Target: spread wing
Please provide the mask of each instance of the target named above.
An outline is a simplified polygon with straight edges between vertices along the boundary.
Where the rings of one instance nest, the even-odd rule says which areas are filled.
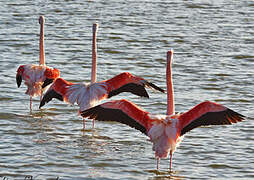
[[[229,125],[235,123],[240,122],[244,120],[244,116],[222,105],[207,101],[206,101],[197,105],[193,108],[187,112],[180,115],[179,119],[181,126],[182,124],[181,131],[181,135],[183,135],[187,132],[195,128],[200,126],[217,125]]]
[[[45,104],[46,103],[50,101],[54,98],[58,99],[67,103],[73,104],[77,103],[80,108],[80,111],[87,109],[94,106],[97,103],[101,100],[105,99],[107,96],[107,92],[105,83],[95,83],[91,84],[79,83],[71,83],[61,78],[58,78],[52,85],[49,89],[45,94],[40,104],[40,107],[44,106]]]
[[[117,95],[123,92],[129,92],[133,94],[141,97],[145,97],[149,98],[149,96],[145,88],[146,87],[157,90],[164,93],[164,90],[160,88],[152,83],[145,81],[140,84],[134,83],[128,83],[122,86],[115,90],[110,91],[108,95],[108,99],[109,98],[113,96]]]
[[[105,81],[109,88],[108,97],[109,98],[113,96],[117,95],[123,92],[129,92],[136,95],[141,97],[145,97],[149,98],[149,96],[145,88],[147,87],[148,88],[156,90],[164,93],[165,91],[159,87],[152,83],[140,77],[132,75],[131,73],[127,72],[123,72],[110,79],[106,81]]]
[[[91,108],[81,112],[81,115],[88,118],[101,121],[114,121],[122,123],[127,125],[138,130],[147,135],[148,118],[147,114],[149,113],[138,107],[138,106],[131,102],[126,100],[117,100],[115,101],[111,101]]]
[[[67,81],[62,78],[57,78],[59,79],[56,79],[44,95],[40,103],[39,109],[40,108],[50,101],[55,98],[61,101],[63,101],[66,93],[67,88],[73,84],[73,83]]]

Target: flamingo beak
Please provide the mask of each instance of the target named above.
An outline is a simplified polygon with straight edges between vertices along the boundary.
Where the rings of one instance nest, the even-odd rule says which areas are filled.
[[[18,88],[20,87],[22,80],[22,76],[18,74],[16,76],[16,81]]]
[[[43,83],[42,88],[44,88],[53,82],[53,79],[46,78],[44,82]]]

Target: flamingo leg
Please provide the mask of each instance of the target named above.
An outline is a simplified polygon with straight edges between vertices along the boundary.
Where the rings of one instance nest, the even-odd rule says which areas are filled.
[[[30,96],[30,111],[32,111],[32,96]]]
[[[172,168],[172,156],[173,154],[171,149],[170,152],[170,172]]]
[[[93,128],[95,128],[95,120],[93,118]]]
[[[41,102],[43,94],[43,91],[41,89],[40,101]]]
[[[159,168],[159,160],[161,159],[157,158],[157,171]]]
[[[83,130],[85,130],[85,118],[83,118]]]

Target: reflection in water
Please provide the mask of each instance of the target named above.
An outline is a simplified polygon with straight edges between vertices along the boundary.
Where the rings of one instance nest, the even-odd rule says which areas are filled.
[[[88,155],[89,157],[87,158],[94,158],[97,156],[99,156],[106,153],[107,151],[108,150],[104,147],[107,146],[112,141],[111,138],[104,136],[99,136],[97,132],[95,130],[89,131],[93,134],[88,134],[89,130],[87,130],[81,137],[77,138],[74,142],[76,142],[79,149],[81,149],[80,155],[82,156],[83,155],[87,157]]]
[[[152,170],[148,170],[149,174],[150,173],[156,174],[156,176],[147,178],[150,180],[157,180],[168,179],[172,179],[179,180],[188,178],[183,176],[179,176],[177,175],[181,172],[173,171],[168,171]]]

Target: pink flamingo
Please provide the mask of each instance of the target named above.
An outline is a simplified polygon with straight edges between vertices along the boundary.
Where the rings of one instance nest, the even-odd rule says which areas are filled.
[[[67,81],[62,78],[58,78],[51,86],[48,90],[43,97],[39,107],[41,108],[43,106],[54,98],[67,103],[73,104],[77,103],[79,106],[79,112],[94,106],[100,101],[104,99],[109,98],[123,92],[129,92],[142,97],[149,97],[145,87],[148,87],[159,91],[164,92],[164,90],[151,83],[140,77],[132,75],[131,73],[125,72],[118,75],[108,80],[105,80],[100,82],[96,82],[96,41],[97,23],[93,27],[93,45],[92,56],[93,54],[92,63],[91,84],[79,83],[72,83]],[[85,127],[85,119],[83,119],[83,130]],[[94,120],[93,122],[93,128],[94,126]]]
[[[117,100],[104,103],[81,112],[81,116],[101,121],[116,121],[130,126],[140,131],[149,137],[151,142],[153,143],[153,149],[155,152],[155,156],[157,159],[157,170],[159,167],[159,159],[168,157],[170,153],[170,172],[172,167],[172,155],[181,141],[185,133],[199,126],[218,125],[224,125],[239,122],[243,120],[244,116],[222,105],[207,101],[201,103],[184,113],[175,115],[173,86],[171,71],[171,64],[173,56],[173,50],[167,52],[167,115],[154,115],[143,110],[132,102],[125,100]]]
[[[39,60],[39,65],[32,64],[20,65],[17,71],[16,78],[16,83],[19,88],[23,79],[27,88],[26,94],[30,95],[30,110],[32,110],[32,97],[39,96],[43,97],[42,96],[43,91],[45,91],[45,87],[52,83],[54,80],[60,76],[60,73],[58,69],[51,68],[45,65],[44,41],[44,40],[44,17],[40,15],[39,19],[40,29],[40,43],[39,47],[40,51]]]

